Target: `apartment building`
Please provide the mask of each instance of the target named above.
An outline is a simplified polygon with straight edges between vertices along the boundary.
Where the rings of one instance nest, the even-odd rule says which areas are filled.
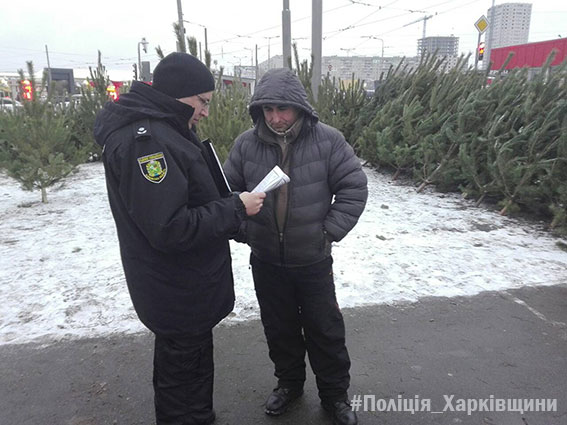
[[[532,7],[532,3],[504,3],[488,9],[487,15],[489,23],[485,39],[486,45],[483,63],[483,67],[486,68],[490,61],[490,55],[491,49],[515,45],[524,44],[528,42]]]

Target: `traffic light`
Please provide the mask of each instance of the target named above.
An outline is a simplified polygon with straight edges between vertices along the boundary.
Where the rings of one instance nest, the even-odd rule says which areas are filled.
[[[135,64],[132,64],[133,68],[133,74],[134,78],[133,78],[136,82],[138,79],[138,75],[137,64],[133,63]]]
[[[483,60],[484,53],[485,47],[485,43],[483,42],[481,42],[478,47],[478,59],[479,61]]]
[[[25,100],[33,100],[33,91],[32,86],[29,80],[21,80],[20,85],[21,83],[22,98]]]

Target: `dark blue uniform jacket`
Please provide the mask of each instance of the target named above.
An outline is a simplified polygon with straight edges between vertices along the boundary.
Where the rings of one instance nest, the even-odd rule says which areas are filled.
[[[121,96],[117,103],[108,102],[98,115],[95,124],[95,139],[104,148],[103,155],[110,206],[115,220],[123,265],[130,295],[139,318],[151,331],[164,335],[196,335],[210,329],[231,312],[234,305],[234,291],[228,238],[239,228],[245,215],[243,204],[236,194],[221,198],[211,174],[209,159],[195,134],[188,126],[193,108],[157,91],[148,85],[135,81],[130,92]]]

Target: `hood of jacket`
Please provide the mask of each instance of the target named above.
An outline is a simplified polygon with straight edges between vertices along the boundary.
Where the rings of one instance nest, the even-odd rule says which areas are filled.
[[[318,121],[318,115],[308,100],[306,92],[299,78],[288,68],[269,69],[260,80],[254,91],[249,107],[249,112],[255,124],[263,115],[262,106],[266,104],[272,104],[279,105],[284,104],[293,106],[301,110],[305,113],[306,117],[310,117],[313,124]]]
[[[117,102],[108,101],[96,116],[94,128],[95,141],[100,145],[104,146],[108,137],[115,131],[125,126],[142,119],[149,118],[165,120],[187,138],[189,131],[188,123],[194,112],[194,108],[156,90],[147,84],[135,81],[129,92],[120,96]]]

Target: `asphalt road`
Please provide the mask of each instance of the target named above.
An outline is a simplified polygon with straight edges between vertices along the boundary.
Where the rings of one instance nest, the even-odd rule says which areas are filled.
[[[406,425],[439,425],[460,424],[483,425],[566,425],[567,420],[567,289],[567,285],[484,293],[474,297],[424,299],[418,302],[344,310],[347,327],[347,341],[353,365],[350,395],[368,400],[365,412],[363,402],[358,413],[361,424]],[[103,338],[59,341],[50,345],[29,344],[0,346],[0,425],[36,425],[153,424],[153,399],[151,381],[153,338],[148,334],[135,335],[119,335]],[[319,404],[313,376],[309,375],[304,395],[284,417],[268,418],[263,412],[262,405],[275,383],[260,321],[252,321],[232,326],[220,326],[215,331],[215,407],[218,425],[268,424],[272,425],[331,424],[330,420]],[[500,400],[525,403],[533,412],[495,411]],[[461,412],[465,405],[473,407],[479,402],[484,411]],[[374,412],[368,402],[373,399]],[[418,411],[429,406],[431,411]]]

